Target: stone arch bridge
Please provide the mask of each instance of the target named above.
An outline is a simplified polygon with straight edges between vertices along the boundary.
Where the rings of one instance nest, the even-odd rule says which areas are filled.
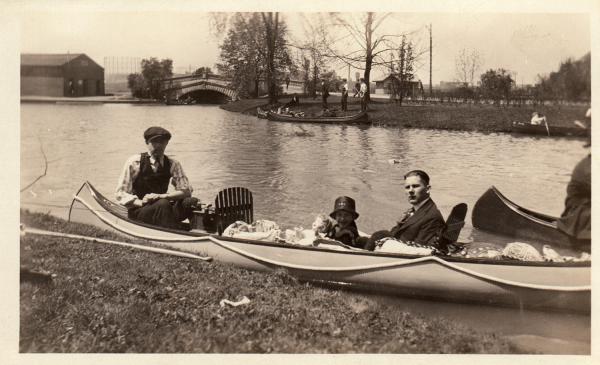
[[[216,75],[190,75],[186,76],[183,76],[159,80],[162,84],[165,98],[166,101],[181,100],[191,95],[204,92],[213,93],[217,93],[224,97],[234,100],[238,100],[238,95],[237,91],[229,87],[230,80],[224,77]]]

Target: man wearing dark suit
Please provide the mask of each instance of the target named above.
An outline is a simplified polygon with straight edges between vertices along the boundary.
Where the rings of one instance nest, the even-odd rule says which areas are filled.
[[[368,250],[374,250],[376,241],[386,237],[391,237],[404,242],[413,242],[426,245],[435,245],[438,236],[445,225],[445,221],[430,196],[429,176],[423,170],[414,170],[409,172],[404,176],[405,182],[404,186],[411,208],[405,212],[396,225],[390,231],[378,231],[372,234],[365,247]]]

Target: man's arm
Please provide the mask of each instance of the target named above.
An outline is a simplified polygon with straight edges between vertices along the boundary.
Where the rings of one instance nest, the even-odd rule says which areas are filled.
[[[193,190],[188,178],[185,174],[181,165],[178,161],[171,159],[171,173],[172,177],[171,182],[175,189],[175,191],[164,193],[166,194],[158,194],[165,198],[171,200],[178,200],[190,197]]]
[[[136,195],[133,194],[133,182],[139,171],[139,161],[136,156],[131,156],[126,162],[119,178],[115,194],[117,202],[122,205],[127,207],[138,206],[143,206],[142,200],[138,199]]]
[[[442,230],[444,227],[445,223],[442,219],[438,218],[434,218],[426,222],[421,226],[417,235],[414,240],[414,242],[427,245],[432,244],[435,240],[437,236]]]

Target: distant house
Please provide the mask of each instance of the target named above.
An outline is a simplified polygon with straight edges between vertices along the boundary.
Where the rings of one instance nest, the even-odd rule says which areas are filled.
[[[408,96],[412,97],[418,95],[422,90],[422,86],[419,80],[404,81],[403,87],[400,87],[400,79],[395,75],[389,75],[384,79],[379,81],[375,81],[375,94],[393,94],[395,91],[399,93],[400,89],[404,91],[404,96]]]
[[[100,66],[85,54],[21,54],[21,95],[33,95],[63,97],[95,96],[104,95],[104,68]]]

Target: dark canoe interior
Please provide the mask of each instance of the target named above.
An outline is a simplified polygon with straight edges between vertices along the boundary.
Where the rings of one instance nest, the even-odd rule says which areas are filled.
[[[299,122],[310,123],[355,123],[368,122],[368,116],[367,112],[361,112],[357,114],[348,116],[332,117],[297,117],[279,114],[269,111],[268,110],[267,115],[267,119],[274,121]]]
[[[532,134],[548,136],[548,131],[550,136],[562,136],[583,137],[587,135],[587,130],[577,127],[554,126],[549,125],[547,130],[545,125],[517,124],[513,124],[511,131],[515,133]]]
[[[342,255],[360,255],[388,257],[392,257],[406,259],[413,259],[423,257],[420,255],[410,255],[406,254],[364,251],[343,251],[319,247],[303,246],[284,243],[252,240],[228,237],[196,231],[175,230],[142,223],[127,218],[127,212],[125,208],[107,199],[88,182],[79,189],[78,193],[87,185],[93,192],[98,203],[108,212],[126,221],[149,229],[175,233],[186,236],[200,237],[213,236],[218,237],[220,241],[240,242],[245,244],[278,247],[285,246],[286,249],[300,251],[304,250],[315,251],[332,252]],[[449,256],[438,256],[448,262],[481,264],[523,266],[564,267],[587,267],[591,266],[591,262],[530,262],[514,260],[477,258],[469,258]]]
[[[537,212],[528,209],[518,205],[507,198],[493,185],[491,188],[501,201],[506,205],[511,207],[515,210],[521,212],[525,216],[536,218],[545,222],[552,225],[555,225],[558,218],[556,217]]]

